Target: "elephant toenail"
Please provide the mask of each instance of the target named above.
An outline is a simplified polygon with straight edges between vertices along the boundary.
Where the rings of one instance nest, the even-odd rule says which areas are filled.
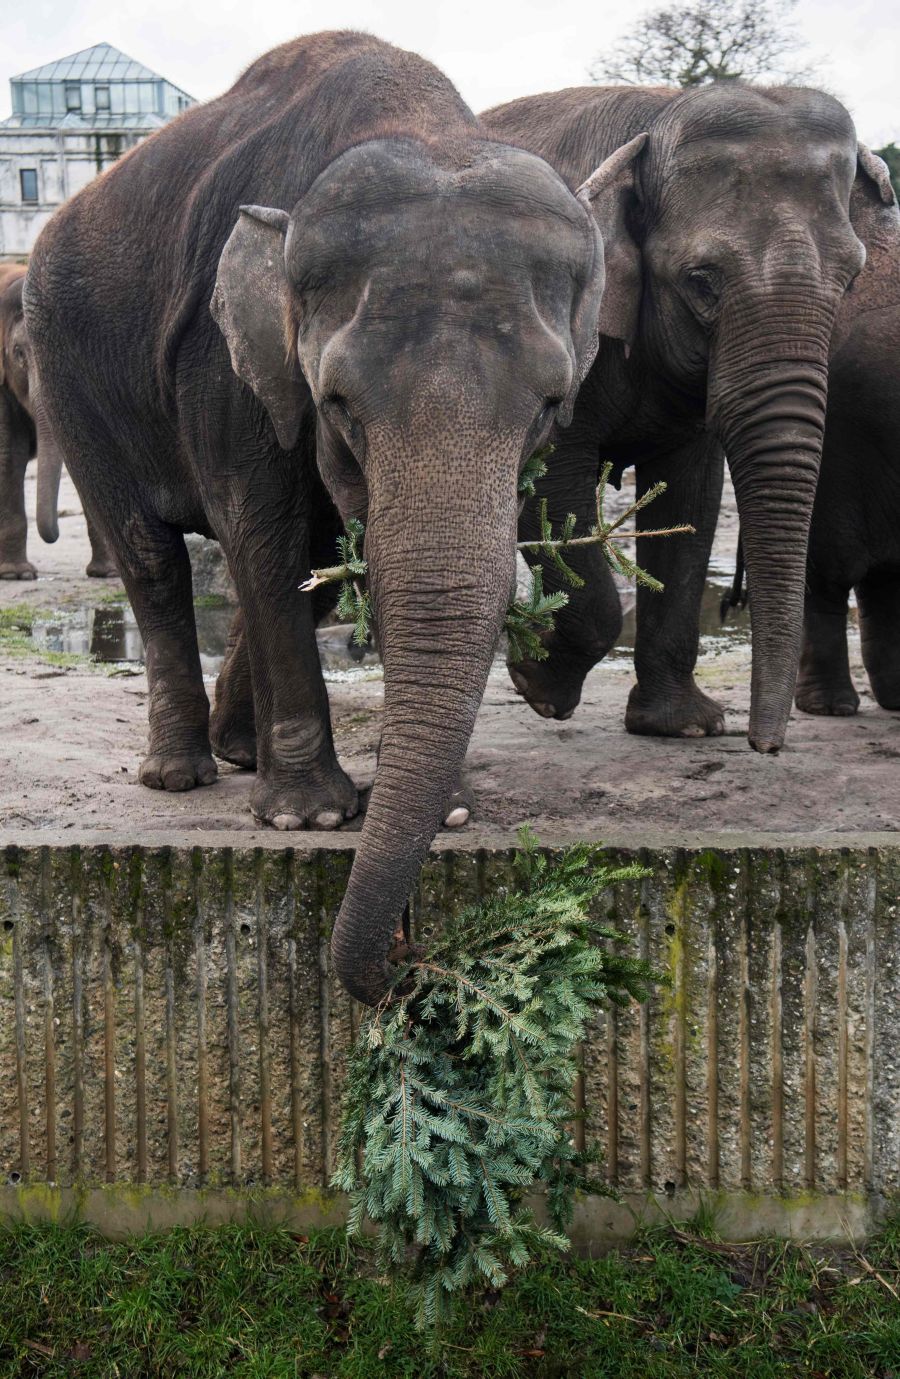
[[[318,830],[331,830],[337,827],[342,821],[342,816],[340,812],[333,810],[327,810],[320,813],[313,818],[311,824],[312,828]]]
[[[300,830],[303,826],[303,821],[300,816],[290,813],[284,813],[275,816],[272,821],[275,828],[283,831]]]
[[[181,792],[186,791],[192,788],[194,784],[193,774],[182,770],[166,772],[163,777],[163,782],[166,789],[171,792]]]
[[[469,821],[470,815],[470,810],[464,806],[457,806],[449,812],[444,821],[445,826],[449,828],[458,828],[463,826]]]

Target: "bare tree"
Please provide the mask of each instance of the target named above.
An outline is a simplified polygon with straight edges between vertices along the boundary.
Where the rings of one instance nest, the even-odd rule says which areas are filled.
[[[811,66],[797,66],[790,59],[804,45],[790,17],[797,0],[695,0],[694,4],[668,6],[643,15],[632,33],[595,61],[589,75],[596,82],[674,85],[688,87],[716,80],[755,79],[790,83],[808,80],[815,74]]]

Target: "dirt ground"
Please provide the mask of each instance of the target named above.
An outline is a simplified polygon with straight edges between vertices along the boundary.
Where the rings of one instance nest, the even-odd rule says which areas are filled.
[[[494,666],[466,765],[477,799],[477,814],[467,832],[496,838],[527,819],[546,840],[574,836],[637,840],[651,835],[680,840],[700,832],[757,832],[771,835],[900,831],[900,716],[876,707],[863,674],[855,632],[851,637],[854,678],[863,702],[855,719],[827,719],[794,713],[786,747],[778,757],[762,757],[749,750],[745,737],[749,697],[749,648],[744,639],[707,639],[698,675],[701,686],[727,707],[726,735],[717,739],[675,740],[640,738],[625,733],[622,717],[633,671],[626,656],[608,660],[590,675],[581,707],[568,723],[540,719],[517,697],[502,665]],[[217,784],[179,796],[142,789],[136,778],[145,743],[147,687],[143,672],[116,674],[84,662],[52,665],[42,654],[7,655],[0,656],[0,709],[3,767],[0,777],[0,828],[7,838],[47,829],[105,830],[139,837],[178,829],[256,831],[247,808],[252,776],[222,763]],[[118,581],[89,581],[83,574],[89,551],[85,525],[73,487],[66,477],[61,502],[60,541],[48,548],[30,528],[29,553],[41,574],[35,583],[0,583],[0,604],[47,609],[113,601]],[[371,783],[383,701],[383,683],[374,669],[367,678],[328,684],[341,763],[361,787]],[[718,561],[725,570],[734,550],[735,516],[729,502],[717,540]],[[34,512],[34,475],[28,481],[29,509]]]

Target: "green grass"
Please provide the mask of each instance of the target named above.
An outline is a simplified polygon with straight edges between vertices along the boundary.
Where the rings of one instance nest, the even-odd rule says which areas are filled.
[[[50,650],[36,643],[33,636],[36,624],[59,620],[65,616],[65,610],[51,610],[19,605],[0,609],[0,655],[12,658],[26,657],[36,659],[47,665],[64,669],[79,667],[110,675],[136,673],[115,665],[109,666],[96,660],[88,653],[73,653]],[[110,602],[116,600],[105,597],[101,602]]]
[[[766,1241],[742,1246],[723,1245],[705,1219],[702,1234],[666,1228],[644,1233],[629,1249],[595,1260],[549,1258],[498,1293],[481,1291],[460,1302],[451,1328],[430,1341],[415,1332],[401,1288],[375,1276],[369,1249],[348,1246],[340,1230],[300,1236],[256,1226],[180,1229],[123,1243],[108,1243],[83,1226],[0,1226],[0,1375],[140,1379],[184,1375],[194,1379],[293,1379],[413,1376],[421,1379],[667,1379],[722,1379],[900,1379],[900,1219],[887,1227],[860,1252]]]
[[[34,654],[36,649],[32,640],[32,633],[36,622],[44,615],[24,605],[0,608],[0,653],[9,656],[20,656]]]
[[[211,593],[194,596],[193,604],[196,609],[215,609],[233,607],[232,601],[222,594]]]

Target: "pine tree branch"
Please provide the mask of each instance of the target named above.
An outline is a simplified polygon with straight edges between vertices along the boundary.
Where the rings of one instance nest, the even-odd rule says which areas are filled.
[[[576,516],[570,512],[563,521],[561,535],[555,535],[547,514],[547,499],[542,497],[538,510],[540,538],[517,542],[517,550],[543,555],[555,568],[566,584],[576,589],[584,587],[585,579],[563,560],[562,551],[598,545],[612,569],[654,590],[662,590],[662,584],[621,551],[612,540],[627,540],[695,533],[689,524],[643,531],[623,529],[623,524],[667,489],[663,481],[652,486],[611,523],[604,519],[603,500],[612,465],[604,464],[595,493],[596,523],[588,534],[575,537]],[[369,641],[372,613],[370,595],[359,582],[368,569],[359,547],[365,532],[359,520],[349,519],[346,534],[337,540],[343,563],[314,570],[298,588],[305,593],[334,581],[342,585],[337,607],[339,615],[354,624],[353,641],[362,647]],[[508,609],[504,625],[508,640],[508,655],[511,662],[546,659],[545,635],[553,631],[555,614],[567,604],[568,596],[561,590],[545,595],[540,565],[532,567],[530,596],[527,601],[514,598]],[[546,460],[551,448],[534,454],[525,465],[519,480],[520,493],[535,496],[535,482],[546,473]]]
[[[405,969],[410,978],[362,1026],[348,1063],[334,1184],[350,1193],[349,1229],[360,1231],[367,1216],[374,1225],[382,1265],[408,1283],[419,1327],[434,1327],[444,1315],[454,1293],[477,1286],[501,1287],[512,1271],[524,1268],[535,1250],[568,1247],[563,1229],[571,1217],[576,1191],[609,1192],[595,1172],[597,1150],[576,1150],[571,1138],[577,1051],[593,1012],[602,1000],[620,1001],[654,976],[645,962],[597,947],[597,939],[612,932],[592,924],[588,908],[612,885],[647,874],[636,866],[608,867],[597,850],[579,845],[553,863],[538,851],[533,836],[522,833],[516,868],[519,885],[445,920],[443,931],[421,958]],[[544,1187],[554,1230],[537,1225],[524,1202],[525,1194]]]

